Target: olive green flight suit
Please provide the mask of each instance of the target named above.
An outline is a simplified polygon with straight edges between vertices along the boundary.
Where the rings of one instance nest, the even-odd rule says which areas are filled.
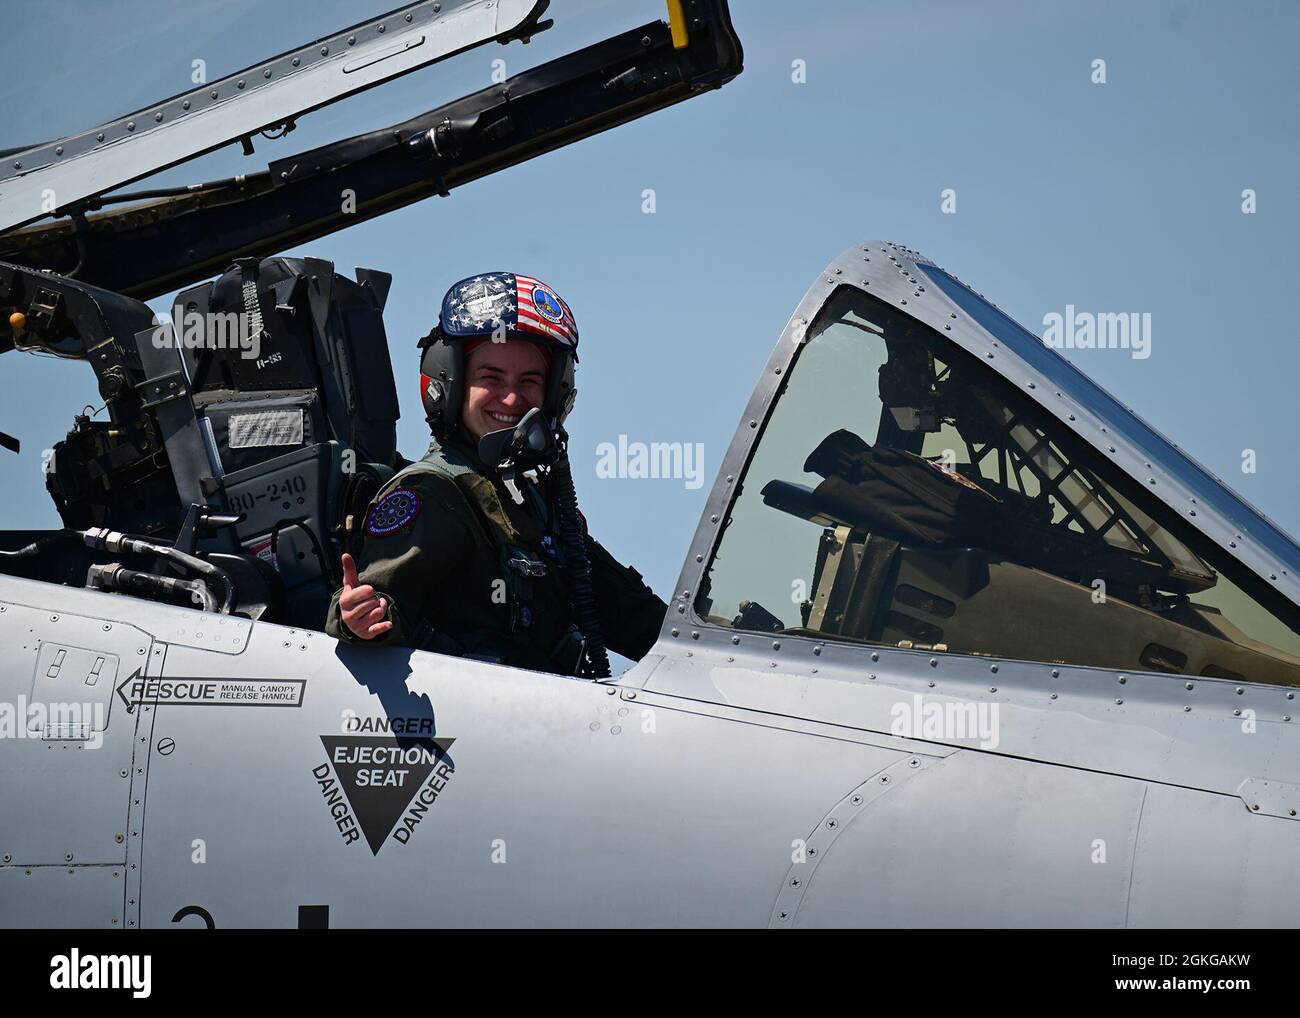
[[[361,641],[342,623],[338,591],[332,596],[325,631],[343,641],[383,645],[394,644],[484,659],[524,668],[573,674],[583,647],[574,623],[558,526],[547,519],[553,500],[532,481],[517,480],[525,502],[518,504],[498,474],[485,468],[466,444],[434,442],[425,458],[406,467],[381,488],[369,506],[355,556],[360,584],[369,584],[388,601],[392,628],[374,640]],[[667,608],[632,568],[623,566],[588,534],[587,541],[592,583],[607,648],[635,660],[645,655],[656,640]]]

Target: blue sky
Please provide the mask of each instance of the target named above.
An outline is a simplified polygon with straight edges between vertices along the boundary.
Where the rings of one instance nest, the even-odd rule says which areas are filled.
[[[668,595],[717,468],[758,373],[801,294],[838,252],[865,239],[890,238],[919,250],[973,285],[1033,331],[1064,307],[1152,314],[1152,356],[1140,361],[1119,350],[1067,351],[1072,360],[1293,534],[1300,532],[1294,408],[1300,364],[1292,305],[1300,218],[1296,189],[1300,6],[1290,2],[901,2],[733,3],[747,70],[724,89],[291,252],[394,273],[386,320],[403,412],[398,443],[408,457],[422,454],[427,436],[418,400],[415,340],[433,324],[443,290],[469,273],[498,268],[539,276],[572,305],[582,334],[578,405],[570,421],[579,494],[594,533]],[[44,55],[13,62],[0,85],[0,148],[72,132],[190,87],[191,60],[204,59],[211,79],[387,8],[328,0],[175,4],[173,0],[5,0],[6,51]],[[406,118],[489,84],[492,59],[504,58],[511,73],[664,15],[661,2],[560,2],[551,9],[557,26],[528,45],[483,48],[305,118],[284,142],[261,142],[251,160],[230,149],[156,179],[177,184],[263,169],[267,160]],[[4,355],[0,428],[23,439],[23,454],[0,453],[7,528],[57,526],[39,463],[84,404],[100,405],[88,366],[13,353]],[[631,441],[703,443],[705,486],[669,479],[598,479],[596,447],[625,433]],[[941,191],[956,190],[957,214],[941,213]],[[1243,189],[1255,189],[1259,211],[1242,214]],[[1256,450],[1257,473],[1241,472],[1243,449]],[[1106,84],[1092,83],[1092,60],[1106,60]],[[644,189],[656,191],[656,214],[641,213]],[[792,82],[792,61],[806,62],[806,84]]]

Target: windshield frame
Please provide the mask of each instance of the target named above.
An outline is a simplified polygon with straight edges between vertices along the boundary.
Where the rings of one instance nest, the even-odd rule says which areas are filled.
[[[1300,615],[1300,548],[1283,532],[1062,357],[974,291],[915,252],[892,243],[875,241],[848,249],[819,275],[790,317],[756,385],[724,458],[677,583],[662,635],[677,639],[680,625],[712,629],[729,634],[733,631],[699,617],[694,604],[717,550],[723,527],[763,434],[809,328],[839,288],[847,286],[884,301],[991,367],[1052,419],[1128,477],[1133,487],[1124,497],[1143,491],[1166,507],[1169,519],[1160,521],[1197,554],[1209,544],[1238,567],[1224,575],[1295,627]],[[945,287],[934,282],[935,271],[951,282]],[[961,286],[960,303],[946,291]],[[825,643],[810,637],[786,636],[815,643]],[[1001,327],[995,334],[984,323]]]

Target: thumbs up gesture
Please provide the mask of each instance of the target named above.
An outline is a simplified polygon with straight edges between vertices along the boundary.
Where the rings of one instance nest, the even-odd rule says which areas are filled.
[[[344,584],[339,603],[342,620],[350,632],[362,640],[374,639],[393,627],[392,621],[384,621],[387,609],[387,599],[377,596],[372,585],[360,585],[355,563],[351,555],[345,552],[341,559]]]

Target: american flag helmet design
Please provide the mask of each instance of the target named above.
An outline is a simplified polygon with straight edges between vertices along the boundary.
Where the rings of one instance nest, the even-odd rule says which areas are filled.
[[[442,331],[449,339],[488,336],[503,328],[507,336],[535,341],[540,340],[569,350],[576,357],[578,330],[571,309],[553,288],[532,277],[503,272],[492,272],[469,277],[453,285],[444,298],[440,320]]]

